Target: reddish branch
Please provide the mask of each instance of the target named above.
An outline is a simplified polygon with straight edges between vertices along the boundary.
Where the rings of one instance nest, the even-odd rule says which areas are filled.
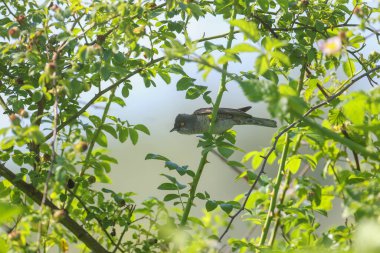
[[[100,253],[110,253],[93,237],[79,224],[75,221],[66,213],[59,222],[71,232],[90,249],[95,252]],[[10,170],[2,164],[0,162],[0,175],[7,179],[10,182],[18,189],[22,191],[26,195],[33,200],[36,204],[40,205],[42,202],[43,194],[30,184],[26,183]],[[48,208],[49,207],[52,211],[60,209],[55,204],[48,199],[46,199],[45,204]]]

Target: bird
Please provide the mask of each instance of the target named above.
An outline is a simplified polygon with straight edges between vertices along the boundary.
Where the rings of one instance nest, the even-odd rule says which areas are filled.
[[[251,106],[247,106],[242,108],[237,109],[227,108],[219,108],[217,113],[215,125],[212,134],[221,134],[236,125],[255,125],[275,128],[277,126],[277,122],[273,120],[269,119],[261,118],[254,117],[246,113],[249,109],[253,108]],[[170,132],[176,131],[181,134],[185,134],[189,135],[194,134],[200,134],[205,133],[209,130],[210,120],[213,108],[201,108],[190,114],[178,114],[175,119],[174,128]]]

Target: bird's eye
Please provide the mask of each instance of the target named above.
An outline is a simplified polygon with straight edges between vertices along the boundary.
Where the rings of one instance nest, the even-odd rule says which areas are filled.
[[[180,122],[180,127],[184,127],[185,125],[185,123],[184,122]]]

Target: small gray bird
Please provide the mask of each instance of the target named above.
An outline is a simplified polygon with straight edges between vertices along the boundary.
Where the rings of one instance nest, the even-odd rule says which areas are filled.
[[[220,134],[231,128],[235,125],[256,125],[270,127],[277,127],[276,121],[268,119],[254,117],[246,113],[245,112],[252,108],[248,106],[239,109],[221,108],[218,110],[217,117],[214,129],[212,134]],[[184,114],[180,114],[176,117],[174,127],[170,132],[177,131],[181,134],[199,134],[207,132],[210,124],[210,116],[212,113],[213,108],[202,108],[195,111],[192,115]]]

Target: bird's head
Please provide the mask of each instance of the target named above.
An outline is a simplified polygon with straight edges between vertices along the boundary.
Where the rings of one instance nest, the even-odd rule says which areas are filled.
[[[197,120],[195,115],[181,114],[180,114],[176,117],[173,129],[170,132],[176,131],[182,134],[193,134],[194,128],[196,121]]]

